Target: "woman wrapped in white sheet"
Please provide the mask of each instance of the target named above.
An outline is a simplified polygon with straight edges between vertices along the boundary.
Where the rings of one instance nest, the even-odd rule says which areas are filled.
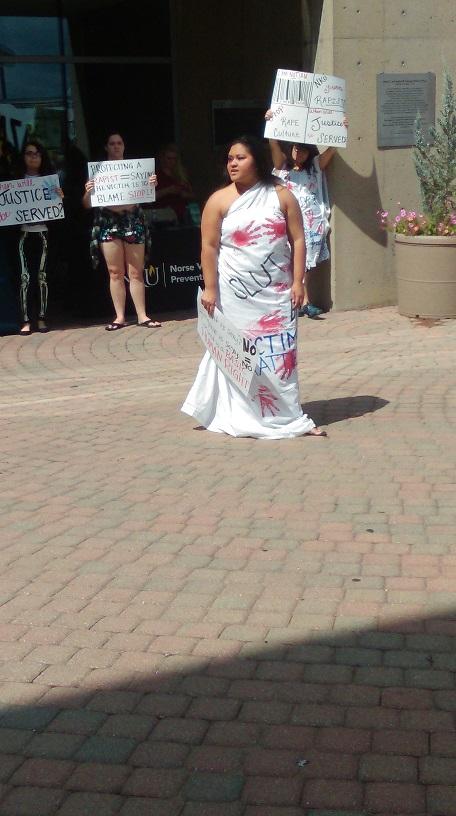
[[[280,180],[269,172],[261,143],[252,137],[241,137],[231,144],[227,157],[227,171],[231,183],[214,193],[207,202],[202,219],[202,268],[205,286],[201,304],[212,315],[216,305],[238,330],[256,346],[256,367],[248,396],[225,376],[208,352],[203,356],[195,381],[181,409],[209,430],[237,436],[277,439],[303,435],[326,436],[302,410],[299,398],[297,371],[297,311],[304,300],[305,242],[301,212],[295,198]]]

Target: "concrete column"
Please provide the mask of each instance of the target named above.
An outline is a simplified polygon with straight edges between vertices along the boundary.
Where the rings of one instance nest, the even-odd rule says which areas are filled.
[[[377,149],[377,122],[376,77],[378,73],[416,73],[435,72],[437,80],[437,111],[440,106],[443,67],[447,66],[456,81],[456,8],[454,0],[404,0],[400,3],[390,0],[323,0],[314,70],[344,77],[347,83],[349,130],[349,144],[347,149],[339,151],[328,171],[328,181],[332,205],[331,262],[321,267],[317,289],[322,299],[331,299],[334,308],[341,310],[396,303],[396,294],[391,239],[379,230],[376,213],[379,208],[394,208],[398,201],[411,209],[420,207],[419,189],[413,166],[411,148]]]

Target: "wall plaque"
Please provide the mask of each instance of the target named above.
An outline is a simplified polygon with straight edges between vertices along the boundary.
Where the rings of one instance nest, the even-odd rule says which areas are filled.
[[[417,112],[421,113],[424,137],[429,140],[429,127],[435,124],[435,74],[430,72],[421,74],[377,74],[377,137],[378,147],[402,147],[414,145],[415,141],[414,129]]]

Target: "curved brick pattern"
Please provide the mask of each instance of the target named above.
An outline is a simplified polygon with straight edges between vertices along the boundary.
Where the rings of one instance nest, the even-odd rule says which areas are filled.
[[[164,321],[162,330],[148,332],[132,327],[112,336],[99,327],[72,328],[43,335],[0,338],[0,399],[3,455],[0,494],[0,814],[7,816],[105,816],[393,816],[456,815],[455,683],[456,495],[453,452],[456,417],[454,354],[456,324],[446,320],[431,326],[398,316],[393,307],[300,321],[302,395],[307,411],[330,431],[329,439],[301,439],[270,443],[206,434],[178,410],[194,375],[201,352],[193,318],[183,314]]]

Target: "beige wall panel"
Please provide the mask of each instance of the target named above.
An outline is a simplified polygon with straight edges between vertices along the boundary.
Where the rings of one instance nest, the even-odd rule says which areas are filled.
[[[337,257],[333,261],[333,271],[336,288],[333,284],[333,299],[340,310],[365,307],[374,303],[378,305],[386,305],[396,302],[396,286],[394,277],[391,271],[391,265],[385,266],[385,250],[386,242],[383,235],[380,242],[374,241],[367,234],[360,232],[357,224],[347,218],[344,212],[336,212],[334,228],[338,235]]]
[[[384,65],[382,69],[385,73],[425,73],[429,71],[436,73],[437,87],[437,96],[439,98],[443,71],[446,65],[454,75],[456,64],[456,35],[450,39],[440,38],[435,39],[425,37],[409,39],[384,39]]]
[[[349,141],[347,149],[339,151],[328,174],[330,194],[334,207],[332,246],[332,289],[334,306],[340,309],[395,302],[395,286],[392,278],[389,254],[385,255],[386,237],[379,229],[377,211],[381,207],[384,169],[383,155],[377,153],[377,123],[376,76],[384,57],[383,39],[342,39],[338,37],[334,41],[334,73],[347,78],[347,107],[349,122]]]
[[[334,0],[334,29],[337,33],[337,37],[350,39],[373,38],[382,38],[384,26],[384,5],[383,0],[342,0]]]
[[[344,40],[336,39],[334,45],[334,67],[337,75],[344,77],[347,83],[347,112],[349,123],[348,147],[340,151],[340,155],[348,157],[357,162],[359,151],[363,154],[370,152],[376,147],[377,139],[377,121],[376,76],[383,61],[384,53],[382,40]]]
[[[427,0],[402,0],[398,2],[391,0],[382,0],[385,9],[384,22],[384,38],[403,38],[407,40],[411,38],[421,38],[425,36],[429,39],[437,39],[454,37],[456,33],[456,3],[452,0],[435,0],[431,3]],[[428,52],[427,56],[432,57]]]

